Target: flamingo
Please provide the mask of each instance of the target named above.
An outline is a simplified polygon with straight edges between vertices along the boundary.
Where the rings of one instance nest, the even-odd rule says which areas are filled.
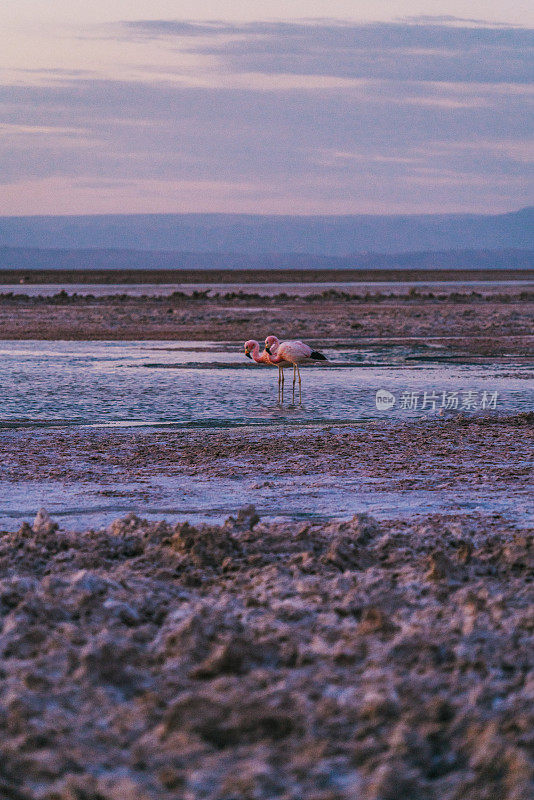
[[[288,361],[280,360],[275,364],[265,348],[260,355],[259,343],[255,340],[248,340],[245,344],[245,355],[257,363],[263,363],[278,367],[278,404],[283,403],[283,398],[284,382],[285,380],[283,371],[285,367],[292,366]]]
[[[272,364],[277,365],[282,362],[288,362],[293,365],[293,406],[295,401],[295,386],[296,376],[298,373],[299,385],[299,404],[302,404],[301,393],[301,380],[299,364],[314,360],[327,361],[326,356],[318,351],[316,351],[304,343],[298,340],[292,340],[280,342],[276,336],[270,335],[265,339],[265,351],[269,354]]]

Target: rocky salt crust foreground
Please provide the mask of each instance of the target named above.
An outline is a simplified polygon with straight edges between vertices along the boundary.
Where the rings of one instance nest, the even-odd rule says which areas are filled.
[[[250,507],[220,526],[198,527],[147,522],[131,515],[108,528],[79,535],[58,529],[43,512],[33,526],[0,535],[0,797],[15,800],[238,800],[283,798],[289,800],[527,800],[532,797],[532,756],[534,744],[533,538],[499,517],[428,517],[425,521],[379,523],[364,515],[332,524],[262,523]]]

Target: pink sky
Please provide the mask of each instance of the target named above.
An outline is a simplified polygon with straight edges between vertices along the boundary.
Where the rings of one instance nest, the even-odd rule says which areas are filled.
[[[528,58],[532,51],[533,9],[525,3],[472,2],[466,21],[465,2],[377,2],[357,5],[343,0],[269,3],[269,21],[256,13],[254,4],[237,2],[63,2],[44,0],[7,0],[4,10],[3,45],[0,51],[0,210],[1,214],[222,211],[265,213],[415,213],[448,211],[499,212],[531,204],[531,86],[528,82]]]

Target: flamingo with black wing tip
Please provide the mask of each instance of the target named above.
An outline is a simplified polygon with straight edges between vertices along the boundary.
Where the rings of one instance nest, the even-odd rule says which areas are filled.
[[[296,376],[298,373],[299,387],[299,404],[302,404],[301,389],[301,379],[299,365],[311,361],[326,361],[328,360],[324,354],[314,350],[308,345],[299,340],[291,340],[280,342],[277,336],[269,335],[265,341],[265,350],[270,357],[272,364],[277,365],[282,362],[288,362],[293,365],[293,405],[295,401],[295,386]]]
[[[255,340],[248,340],[245,344],[245,355],[257,363],[264,363],[269,365],[278,367],[278,404],[283,403],[284,382],[285,380],[283,372],[284,368],[292,366],[292,364],[282,359],[275,364],[265,348],[260,354],[259,343]]]

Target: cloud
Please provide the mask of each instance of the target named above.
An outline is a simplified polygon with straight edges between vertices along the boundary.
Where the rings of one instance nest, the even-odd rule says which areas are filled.
[[[406,15],[398,19],[405,22],[423,24],[443,24],[464,27],[467,25],[474,25],[487,28],[495,27],[500,28],[508,28],[517,27],[509,23],[499,22],[491,22],[482,18],[478,18],[460,17],[452,15],[427,15],[422,14],[413,16]]]
[[[133,42],[148,42],[163,39],[171,52],[180,48],[216,60],[211,82],[187,86],[182,73],[162,79],[160,59],[151,72],[145,45],[136,78],[114,80],[68,71],[44,71],[24,84],[0,86],[0,182],[7,186],[58,181],[96,193],[99,184],[108,204],[114,186],[124,208],[124,194],[132,186],[147,197],[168,195],[171,212],[178,200],[204,198],[206,210],[322,211],[335,213],[380,210],[488,209],[514,207],[528,203],[527,145],[530,126],[525,61],[530,31],[512,28],[469,28],[426,22],[414,24],[255,23],[248,25],[162,21],[121,24],[118,34]]]
[[[167,83],[102,80],[98,81],[76,80],[50,86],[0,87],[0,124],[63,130],[61,146],[65,147],[65,130],[70,131],[71,148],[95,150],[91,160],[100,163],[100,151],[107,152],[106,160],[116,165],[134,160],[136,170],[157,172],[157,163],[166,168],[172,165],[191,176],[195,171],[219,175],[238,174],[261,177],[274,171],[282,175],[286,169],[305,170],[323,150],[369,154],[394,154],[426,148],[433,142],[450,143],[482,140],[498,142],[500,137],[522,139],[528,121],[522,94],[496,94],[488,90],[464,96],[464,104],[458,108],[456,91],[418,84],[382,82],[351,89],[268,91],[173,86]]]
[[[159,20],[125,22],[119,27],[117,35],[133,39],[162,39],[182,50],[206,56],[216,56],[226,68],[236,73],[255,72],[273,75],[283,74],[335,76],[349,78],[434,81],[505,82],[527,83],[532,80],[534,31],[521,28],[454,24],[444,24],[442,17],[432,23],[429,17],[419,22],[408,22],[364,24],[323,22],[317,23],[248,23],[240,26],[214,22],[209,24]]]

